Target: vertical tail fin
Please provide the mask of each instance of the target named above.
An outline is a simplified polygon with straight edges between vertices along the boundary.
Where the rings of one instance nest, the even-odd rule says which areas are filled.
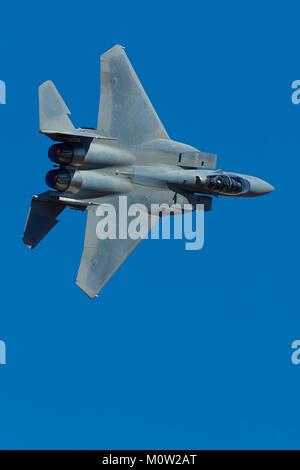
[[[68,114],[71,114],[69,110],[56,88],[52,81],[45,81],[39,88],[39,108],[40,130],[41,132],[49,130],[50,131],[64,131],[70,130],[75,128],[68,116]]]

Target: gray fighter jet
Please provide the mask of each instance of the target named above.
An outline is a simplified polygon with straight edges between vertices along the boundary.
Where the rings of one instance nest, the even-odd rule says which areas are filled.
[[[76,281],[77,285],[91,298],[96,297],[105,284],[146,234],[141,233],[138,239],[127,237],[100,239],[96,235],[99,207],[109,203],[119,212],[119,195],[126,196],[128,204],[139,203],[146,207],[149,217],[148,232],[163,213],[151,216],[151,204],[175,205],[183,208],[184,204],[190,204],[194,211],[200,203],[205,210],[211,210],[212,196],[255,197],[269,193],[275,189],[267,182],[255,177],[216,169],[216,155],[202,152],[191,146],[171,140],[154,109],[128,59],[123,47],[117,45],[101,56],[101,94],[97,130],[85,128],[75,128],[69,118],[70,111],[52,82],[48,80],[39,87],[39,104],[40,132],[58,143],[50,146],[48,158],[58,166],[47,173],[46,184],[55,190],[33,196],[23,238],[24,244],[33,249],[57,223],[57,216],[67,207],[78,210],[87,210],[87,221],[83,253]]]

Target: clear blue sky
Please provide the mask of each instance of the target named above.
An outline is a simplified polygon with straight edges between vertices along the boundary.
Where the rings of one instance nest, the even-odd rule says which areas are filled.
[[[291,104],[291,82],[300,78],[300,56],[299,2],[274,3],[255,1],[248,5],[240,2],[128,2],[54,1],[42,8],[40,2],[6,3],[1,6],[0,57],[0,78],[7,82],[7,104],[0,106],[2,213],[1,245],[2,249],[0,337],[7,345],[7,365],[0,367],[0,448],[175,449],[299,448],[300,388],[300,367],[291,363],[291,342],[300,338],[298,216],[300,156],[300,106]],[[119,42],[124,47],[171,138],[218,155],[218,168],[259,176],[277,187],[274,193],[254,200],[215,199],[213,211],[205,217],[205,248],[199,252],[184,251],[184,241],[145,241],[138,247],[105,288],[98,300],[91,301],[74,285],[84,236],[85,215],[68,210],[60,218],[60,223],[32,253],[22,243],[21,238],[32,194],[45,190],[44,175],[51,167],[46,154],[51,141],[38,133],[37,87],[45,80],[53,79],[67,103],[76,126],[96,125],[99,95],[99,55]]]

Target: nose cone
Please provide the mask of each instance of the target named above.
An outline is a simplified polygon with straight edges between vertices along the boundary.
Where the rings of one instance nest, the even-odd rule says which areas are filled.
[[[272,185],[265,181],[259,178],[254,177],[253,176],[249,182],[250,182],[249,196],[255,197],[267,194],[271,192],[275,189]]]

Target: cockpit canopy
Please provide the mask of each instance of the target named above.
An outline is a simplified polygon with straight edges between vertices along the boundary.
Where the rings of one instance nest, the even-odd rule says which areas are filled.
[[[244,184],[242,178],[236,176],[220,175],[211,175],[206,178],[204,184],[205,188],[208,192],[212,192],[226,194],[237,194],[243,192],[244,188]]]

